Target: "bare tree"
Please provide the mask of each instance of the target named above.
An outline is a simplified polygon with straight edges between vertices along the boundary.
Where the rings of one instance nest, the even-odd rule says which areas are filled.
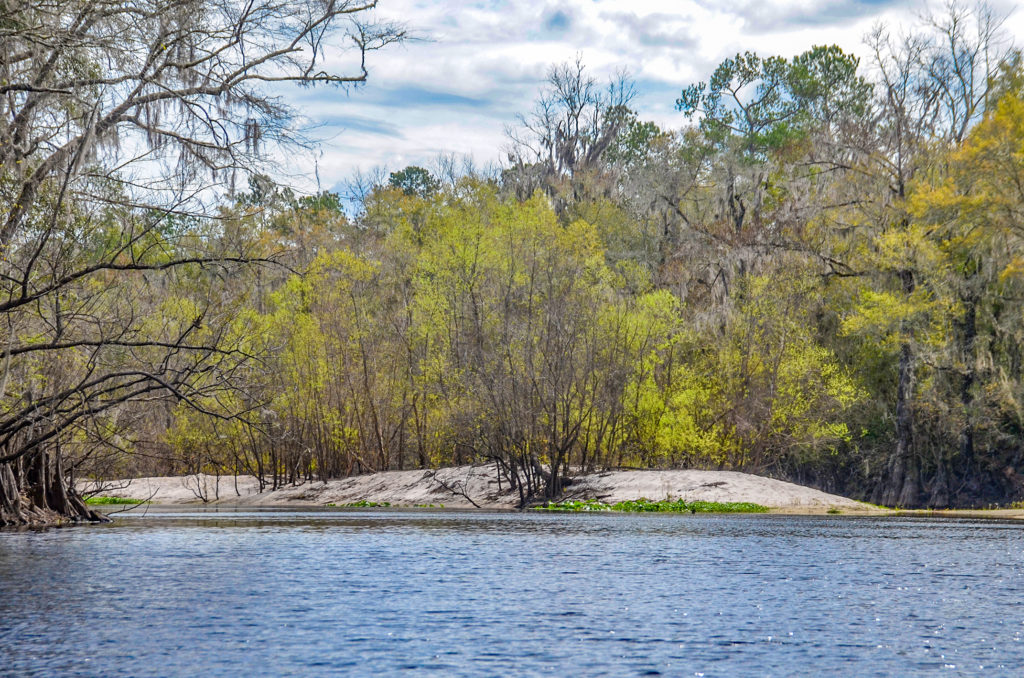
[[[932,31],[923,63],[931,87],[935,92],[942,111],[940,119],[946,126],[943,136],[957,143],[962,141],[971,125],[979,119],[984,111],[994,105],[991,95],[995,75],[1001,63],[1005,62],[1010,53],[1011,43],[1002,28],[1007,17],[996,12],[992,7],[982,2],[969,6],[958,0],[947,0],[944,12],[925,16],[925,23]]]
[[[260,167],[261,149],[301,142],[292,110],[270,91],[289,86],[351,86],[367,79],[367,54],[403,38],[402,27],[374,21],[375,1],[365,0],[71,0],[0,0],[0,310],[3,314],[0,407],[0,524],[71,518],[96,518],[66,485],[61,446],[92,418],[113,416],[128,403],[168,397],[198,405],[197,393],[216,394],[252,356],[227,329],[234,314],[223,284],[237,266],[273,259],[222,234],[210,207],[238,173]],[[342,54],[329,53],[341,40]]]
[[[348,85],[366,80],[366,53],[403,37],[400,27],[376,24],[367,19],[376,1],[330,0],[235,2],[196,0],[50,2],[45,0],[5,0],[0,6],[3,46],[0,61],[3,126],[0,130],[0,167],[6,179],[3,198],[10,208],[0,234],[0,244],[10,245],[34,206],[43,183],[64,177],[111,176],[115,166],[120,184],[131,195],[164,194],[177,204],[197,188],[196,179],[253,167],[262,144],[291,140],[292,113],[280,98],[266,94],[265,84]],[[328,71],[325,50],[339,31],[354,49],[350,73]],[[142,160],[156,164],[159,171],[130,175],[124,165]]]
[[[526,198],[539,187],[553,193],[565,190],[560,184],[566,180],[574,193],[578,192],[578,180],[599,168],[602,157],[616,138],[629,112],[627,106],[635,95],[635,89],[626,72],[617,73],[603,89],[586,70],[580,56],[575,61],[552,66],[547,74],[547,83],[530,114],[518,116],[518,126],[508,128],[506,132],[509,139],[508,157],[512,167],[506,177],[508,182],[516,185],[520,198]]]

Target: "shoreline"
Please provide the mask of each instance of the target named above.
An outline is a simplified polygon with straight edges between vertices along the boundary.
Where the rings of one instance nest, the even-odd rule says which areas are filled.
[[[313,481],[259,492],[259,483],[253,476],[226,476],[200,475],[77,482],[77,490],[102,496],[137,499],[157,505],[183,505],[257,507],[313,506],[342,508],[355,503],[388,504],[390,508],[422,508],[486,510],[515,510],[519,502],[518,492],[510,491],[505,481],[499,482],[493,465],[452,467],[432,470],[388,471],[323,482]],[[610,504],[641,499],[699,501],[723,503],[748,502],[768,507],[770,513],[801,515],[845,514],[860,515],[890,515],[898,512],[792,483],[733,471],[676,470],[618,470],[575,476],[560,499],[595,500]]]

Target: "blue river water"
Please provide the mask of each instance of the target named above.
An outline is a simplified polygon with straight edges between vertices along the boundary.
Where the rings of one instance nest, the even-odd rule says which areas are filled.
[[[188,511],[126,514],[113,525],[32,532],[0,532],[0,675],[167,676],[336,675],[555,676],[1024,675],[1024,524],[997,521],[845,517],[488,513],[365,511]]]

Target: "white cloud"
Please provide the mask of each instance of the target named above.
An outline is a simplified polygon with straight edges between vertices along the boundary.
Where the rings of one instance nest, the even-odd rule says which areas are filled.
[[[683,125],[683,117],[673,110],[675,98],[685,84],[706,78],[722,59],[744,50],[792,56],[819,44],[835,44],[864,57],[862,38],[875,22],[909,26],[924,6],[914,0],[553,0],[535,3],[512,0],[479,0],[461,3],[423,0],[380,0],[379,18],[405,23],[418,39],[369,56],[370,82],[348,94],[334,89],[303,90],[290,99],[310,120],[322,123],[316,134],[322,141],[318,163],[322,186],[329,187],[347,178],[356,169],[383,165],[396,170],[408,164],[428,164],[442,150],[470,154],[481,164],[499,159],[506,125],[512,123],[517,113],[529,111],[550,64],[572,59],[578,52],[594,75],[601,79],[625,67],[640,84],[640,95],[633,103],[643,117],[671,127]],[[300,177],[294,180],[300,187],[314,188],[308,160],[292,158]],[[1024,28],[1024,17],[1012,16],[1006,27],[1012,35]],[[1013,9],[1010,0],[995,0],[996,9]]]

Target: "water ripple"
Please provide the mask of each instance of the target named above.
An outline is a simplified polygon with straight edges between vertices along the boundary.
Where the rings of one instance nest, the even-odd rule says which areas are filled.
[[[0,534],[0,675],[447,675],[787,675],[837,671],[859,675],[1004,673],[1024,665],[1024,615],[1017,603],[1024,571],[1023,526],[1000,522],[780,516],[547,515],[324,511],[185,511],[124,518],[112,527]]]

